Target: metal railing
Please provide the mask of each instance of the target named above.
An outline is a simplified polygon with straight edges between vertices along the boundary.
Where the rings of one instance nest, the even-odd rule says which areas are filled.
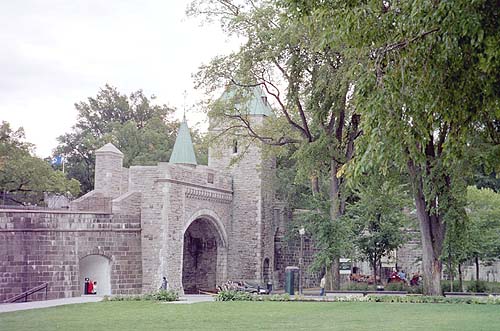
[[[38,292],[45,289],[45,300],[47,300],[48,284],[49,283],[44,283],[40,285],[22,293],[15,296],[4,301],[4,303],[13,303],[23,298],[25,302],[27,302],[28,296]]]

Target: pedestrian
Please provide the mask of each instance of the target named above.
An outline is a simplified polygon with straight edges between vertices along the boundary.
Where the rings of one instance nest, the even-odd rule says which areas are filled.
[[[167,290],[168,288],[168,282],[166,278],[167,277],[163,277],[162,283],[160,289],[163,290]]]
[[[87,277],[83,280],[85,280],[84,285],[84,293],[85,295],[89,294],[88,291],[89,282],[89,278]]]
[[[97,281],[94,281],[93,284],[93,290],[92,294],[97,294]]]
[[[324,296],[325,295],[325,291],[326,279],[324,275],[321,279],[320,284],[320,296]]]
[[[87,288],[87,294],[93,294],[94,291],[93,282],[92,280],[89,280]]]

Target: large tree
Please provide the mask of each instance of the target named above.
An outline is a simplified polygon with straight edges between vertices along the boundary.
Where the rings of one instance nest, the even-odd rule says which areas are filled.
[[[99,91],[96,97],[89,97],[86,102],[80,102],[75,104],[78,114],[77,122],[74,126],[72,131],[59,137],[59,145],[53,154],[58,155],[64,155],[66,160],[65,167],[69,177],[78,179],[82,184],[82,194],[90,191],[93,187],[93,182],[95,162],[94,151],[108,142],[115,144],[124,154],[124,166],[137,165],[151,165],[161,161],[168,161],[174,144],[179,122],[172,119],[173,109],[165,105],[157,105],[153,103],[154,97],[148,99],[141,90],[128,95],[122,94],[115,88],[107,85]],[[195,131],[193,137],[197,151],[202,163],[206,162],[206,153],[202,147],[202,137]]]
[[[60,193],[65,194],[69,192],[74,195],[78,194],[79,190],[79,183],[75,180],[68,180],[62,172],[53,170],[48,162],[37,157],[31,155],[32,144],[25,142],[24,132],[22,128],[14,131],[7,122],[3,121],[0,126],[0,203],[9,204],[38,204],[43,203],[44,193]]]
[[[491,142],[498,144],[496,122],[500,115],[500,60],[500,39],[498,1],[427,1],[423,0],[407,2],[395,1],[309,1],[289,0],[290,8],[297,10],[305,17],[315,17],[323,26],[322,34],[325,44],[335,44],[342,42],[350,46],[351,50],[363,56],[359,64],[362,71],[356,82],[356,94],[354,98],[358,109],[362,111],[364,132],[369,137],[370,147],[360,158],[360,170],[365,162],[383,159],[388,161],[397,160],[410,176],[422,238],[423,256],[424,290],[426,294],[440,295],[443,245],[448,225],[465,218],[465,178],[469,175],[468,138],[479,133],[489,133]]]
[[[190,8],[189,13],[219,20],[225,32],[230,35],[236,35],[245,40],[239,50],[226,56],[217,57],[201,69],[197,77],[199,86],[204,87],[209,92],[226,90],[226,96],[210,104],[210,117],[223,119],[227,126],[223,132],[247,137],[251,140],[274,146],[295,145],[293,156],[297,161],[298,174],[311,180],[312,193],[319,194],[319,181],[321,173],[328,173],[329,191],[327,222],[334,222],[345,213],[345,203],[343,166],[354,157],[354,141],[360,134],[359,124],[360,118],[348,101],[351,88],[350,65],[354,62],[346,54],[342,44],[326,44],[317,39],[318,33],[314,20],[301,20],[289,15],[278,1],[194,1]],[[275,116],[271,117],[263,128],[257,127],[250,121],[246,110],[241,108],[248,88],[262,88],[275,110]],[[334,287],[339,288],[338,259],[341,251],[331,250],[330,260],[333,264]],[[342,240],[340,232],[336,240]]]

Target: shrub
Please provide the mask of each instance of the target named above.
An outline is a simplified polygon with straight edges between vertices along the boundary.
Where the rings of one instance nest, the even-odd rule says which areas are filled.
[[[500,293],[500,282],[489,282],[480,280],[479,282],[475,281],[463,281],[464,285],[465,291],[469,292],[484,293]],[[451,292],[450,280],[444,280],[441,283],[443,293],[444,292]],[[453,282],[453,292],[461,292],[461,288],[460,290],[459,285],[458,279]]]
[[[151,300],[162,301],[176,301],[180,298],[179,297],[178,293],[171,290],[158,290],[160,291],[153,292],[151,295]]]
[[[228,291],[221,291],[216,295],[215,300],[218,301],[253,301],[257,300],[257,296],[247,292],[231,290],[226,290]]]
[[[388,283],[384,288],[385,290],[390,291],[409,291],[409,286],[402,282],[396,282],[392,283]]]
[[[368,285],[367,283],[362,283],[352,282],[342,287],[342,290],[361,291],[371,291],[376,290],[376,286],[372,285]]]
[[[143,295],[119,295],[110,297],[106,296],[104,297],[103,301],[169,301],[167,302],[174,301],[178,301],[179,297],[178,293],[171,290],[161,290]]]
[[[441,283],[442,291],[445,292],[451,292],[451,281],[449,280],[442,280]],[[454,280],[456,281],[453,281],[453,292],[461,292],[461,289],[459,285],[459,281],[458,280]]]
[[[487,283],[484,281],[472,281],[471,283],[470,281],[467,287],[467,290],[470,292],[483,293],[488,291],[487,287]]]

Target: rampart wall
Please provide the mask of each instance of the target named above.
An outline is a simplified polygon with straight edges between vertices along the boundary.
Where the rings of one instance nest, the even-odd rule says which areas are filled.
[[[49,211],[0,210],[0,302],[46,282],[48,283],[48,299],[78,296],[83,293],[83,284],[80,284],[79,265],[80,259],[93,254],[105,256],[110,260],[111,294],[129,294],[140,293],[142,285],[141,226],[138,216],[113,215],[102,213],[71,212],[65,211]],[[29,298],[35,300],[44,298],[44,292]]]

